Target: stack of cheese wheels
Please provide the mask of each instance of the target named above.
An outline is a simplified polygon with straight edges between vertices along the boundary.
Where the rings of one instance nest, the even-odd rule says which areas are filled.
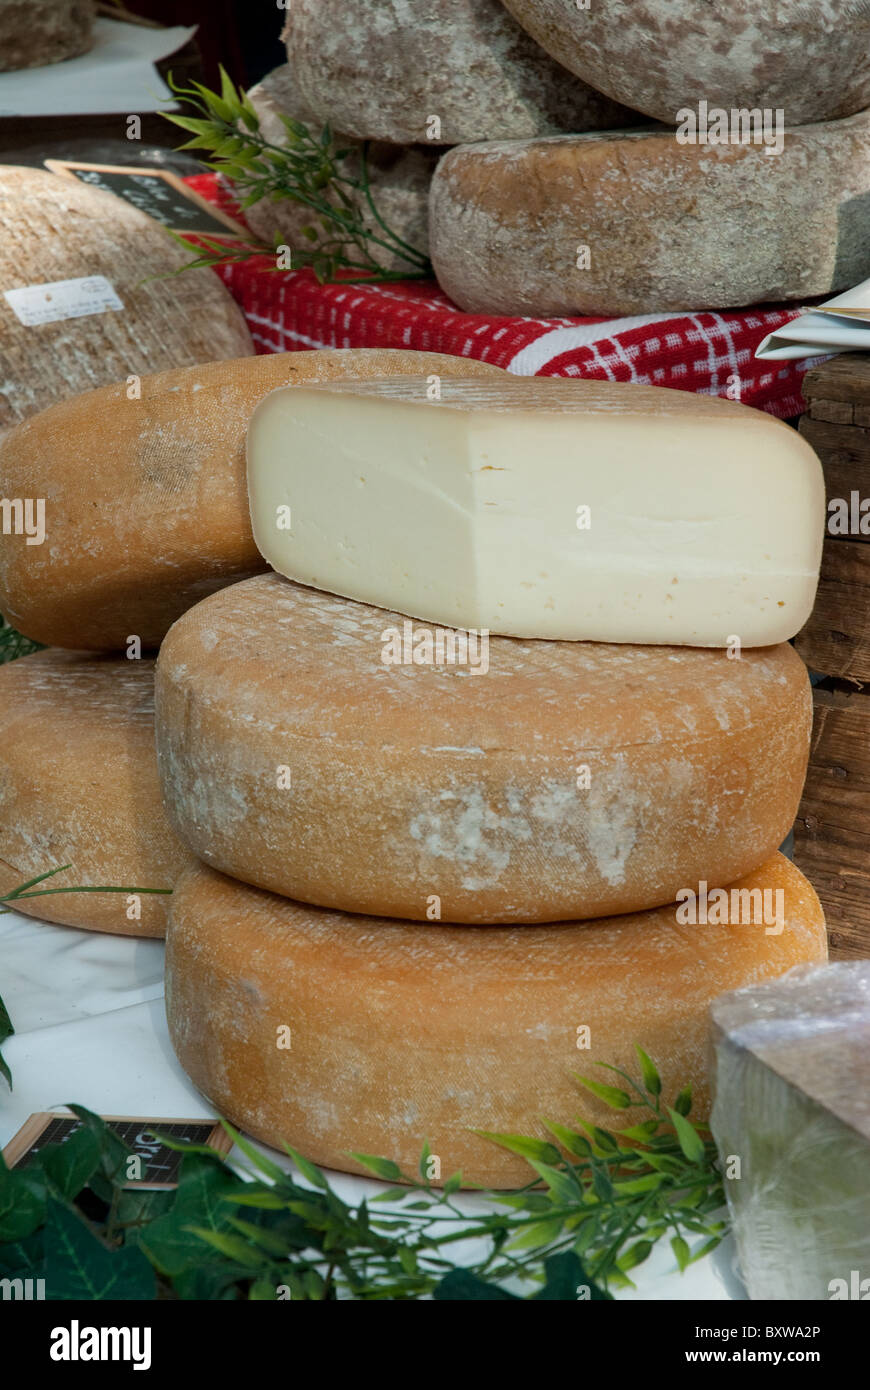
[[[705,1045],[709,1004],[720,992],[826,958],[825,924],[814,890],[778,851],[798,806],[809,750],[811,703],[807,671],[788,642],[812,605],[825,521],[820,462],[788,426],[733,403],[638,387],[496,378],[394,377],[275,390],[255,409],[248,434],[248,482],[255,541],[275,571],[223,589],[189,610],[168,632],[158,656],[156,714],[159,775],[171,824],[201,864],[184,875],[173,897],[167,955],[167,1010],[173,1046],[192,1079],[226,1115],[261,1140],[344,1170],[363,1171],[352,1153],[381,1154],[412,1174],[427,1142],[441,1175],[504,1188],[529,1180],[524,1163],[475,1132],[540,1133],[540,1117],[565,1124],[581,1104],[574,1075],[598,1062],[636,1069],[635,1043],[660,1064],[668,1097],[691,1081],[699,1114],[709,1110]]]
[[[7,894],[33,878],[64,869],[15,900],[18,909],[54,922],[119,934],[164,936],[168,891],[194,857],[170,826],[161,802],[154,745],[154,660],[147,655],[176,618],[205,595],[265,568],[252,537],[245,481],[244,438],[253,407],[274,387],[396,373],[475,372],[482,377],[503,375],[497,368],[430,354],[364,350],[314,352],[243,358],[142,377],[133,393],[124,382],[58,402],[0,437],[0,486],[5,530],[0,540],[0,613],[27,636],[52,648],[0,667],[0,893]],[[70,888],[113,887],[115,892],[66,892]]]
[[[428,250],[440,285],[461,308],[476,314],[545,316],[667,314],[829,295],[870,277],[870,243],[865,232],[870,176],[870,7],[861,0],[785,0],[773,7],[753,0],[610,0],[590,6],[571,0],[295,0],[284,30],[288,64],[268,76],[256,98],[264,136],[285,143],[280,114],[300,120],[317,133],[328,123],[345,149],[372,139],[370,191],[382,220],[420,253]],[[285,200],[253,204],[250,224],[270,242],[276,232],[300,247],[305,209]],[[395,269],[409,260],[372,241],[375,258]],[[359,197],[359,219],[385,241],[367,200]],[[344,172],[358,178],[360,158],[355,152]]]

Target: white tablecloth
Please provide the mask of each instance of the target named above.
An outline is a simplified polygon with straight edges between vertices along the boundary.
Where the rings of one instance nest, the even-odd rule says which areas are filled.
[[[85,1105],[97,1113],[168,1118],[212,1117],[215,1113],[194,1088],[176,1060],[168,1035],[163,1004],[163,944],[55,926],[13,913],[0,917],[0,992],[17,1032],[2,1047],[12,1071],[14,1087],[11,1095],[0,1077],[0,1149],[7,1143],[31,1114],[72,1102]],[[632,1274],[638,1288],[618,1293],[621,1299],[714,1300],[746,1297],[733,1271],[733,1249],[730,1242],[680,1277],[667,1244],[662,1243],[646,1264]],[[354,1201],[381,1188],[379,1183],[342,1174],[329,1175],[341,1198]],[[463,1199],[471,1210],[481,1199],[468,1196]],[[464,1259],[461,1247],[455,1247],[458,1261]]]

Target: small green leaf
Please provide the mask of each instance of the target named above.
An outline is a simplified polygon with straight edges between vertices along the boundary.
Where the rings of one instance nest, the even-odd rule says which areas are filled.
[[[669,1108],[668,1113],[674,1127],[681,1150],[690,1163],[699,1164],[703,1162],[706,1154],[705,1145],[691,1122],[673,1109]]]
[[[684,1117],[689,1115],[692,1107],[692,1088],[690,1083],[678,1094],[674,1104],[674,1109]]]
[[[690,1261],[690,1250],[688,1244],[681,1236],[677,1235],[672,1238],[670,1244],[681,1273],[685,1270]]]
[[[0,997],[0,1046],[8,1038],[14,1034],[14,1029],[2,999]],[[10,1089],[12,1089],[12,1073],[0,1050],[0,1072]]]
[[[661,1124],[658,1120],[650,1120],[623,1130],[618,1131],[619,1136],[639,1143],[645,1144],[654,1137]]]
[[[554,1136],[566,1151],[576,1157],[587,1158],[592,1157],[592,1148],[588,1140],[583,1136],[561,1125],[547,1121],[543,1121],[546,1127]]]
[[[573,1204],[578,1200],[579,1194],[576,1184],[565,1172],[561,1170],[536,1160],[530,1160],[531,1165],[546,1184],[552,1197],[560,1203],[569,1205]]]
[[[600,1083],[575,1073],[576,1077],[587,1090],[613,1109],[626,1109],[632,1105],[631,1097],[623,1090]]]
[[[461,1171],[450,1176],[443,1185],[443,1192],[446,1197],[452,1195],[460,1189],[462,1185],[463,1177]]]
[[[478,1130],[474,1130],[476,1134],[523,1158],[550,1164],[560,1163],[561,1157],[558,1150],[549,1142],[527,1136],[503,1134]]]
[[[649,1257],[654,1245],[648,1240],[641,1240],[632,1245],[617,1261],[618,1268],[625,1273],[643,1263]]]
[[[256,1267],[262,1264],[262,1256],[239,1237],[207,1228],[191,1226],[186,1228],[189,1233],[203,1241],[229,1258],[244,1266]]]
[[[319,1169],[296,1150],[285,1144],[284,1148],[303,1177],[314,1187],[319,1190],[328,1191],[329,1187],[327,1180]]]
[[[400,1179],[402,1175],[399,1166],[392,1160],[351,1151],[350,1156],[363,1166],[375,1176],[385,1181],[394,1182]]]
[[[648,1055],[639,1045],[635,1044],[635,1051],[640,1063],[643,1082],[645,1089],[653,1096],[659,1096],[662,1089],[662,1082],[657,1069]]]

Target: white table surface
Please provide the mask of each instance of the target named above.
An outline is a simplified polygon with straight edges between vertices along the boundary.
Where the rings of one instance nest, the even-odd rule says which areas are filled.
[[[0,1148],[4,1147],[31,1114],[75,1102],[103,1114],[187,1118],[214,1117],[214,1111],[192,1085],[176,1060],[168,1035],[163,1003],[163,942],[116,937],[51,925],[14,913],[0,916],[0,991],[16,1031],[1,1049],[14,1074],[11,1094],[0,1077]],[[680,1276],[667,1243],[662,1242],[647,1262],[633,1273],[637,1288],[616,1294],[622,1300],[724,1300],[747,1297],[734,1272],[733,1246],[730,1242]],[[335,1173],[329,1179],[343,1200],[354,1201],[383,1187],[373,1180]],[[482,1200],[468,1195],[462,1199],[472,1209]],[[463,1261],[462,1248],[456,1247],[457,1259]]]

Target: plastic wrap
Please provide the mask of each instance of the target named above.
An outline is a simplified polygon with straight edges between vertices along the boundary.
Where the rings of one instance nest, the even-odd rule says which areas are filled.
[[[722,1159],[726,1190],[737,1243],[741,1275],[753,1300],[870,1299],[870,959],[796,968],[780,979],[721,996],[713,1005],[714,1093],[712,1128]]]

